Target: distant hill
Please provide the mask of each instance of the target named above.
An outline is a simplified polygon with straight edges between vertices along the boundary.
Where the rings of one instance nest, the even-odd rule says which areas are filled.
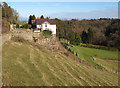
[[[28,18],[25,18],[19,17],[19,21],[22,22],[28,22]]]

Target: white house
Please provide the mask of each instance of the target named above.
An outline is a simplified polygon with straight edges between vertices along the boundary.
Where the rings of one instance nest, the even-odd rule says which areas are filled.
[[[36,32],[41,32],[45,30],[48,30],[52,31],[52,34],[56,34],[56,23],[55,19],[36,19],[36,26],[38,30],[33,31]]]

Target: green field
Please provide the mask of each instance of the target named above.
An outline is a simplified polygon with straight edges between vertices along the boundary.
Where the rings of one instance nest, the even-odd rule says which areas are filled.
[[[10,41],[8,42],[6,42],[3,46],[3,57],[2,61],[3,79],[3,83],[8,86],[101,86],[118,86],[118,75],[116,74],[114,74],[108,71],[102,70],[79,63],[61,53],[57,52],[53,52],[44,47],[40,46],[38,47],[27,43]],[[79,49],[79,56],[80,58],[85,60],[88,57],[95,54],[97,52],[93,50],[95,52],[88,52],[89,49],[81,47],[73,46]],[[104,59],[103,56],[98,54],[99,58]],[[117,53],[115,53],[110,57],[115,56],[114,60],[115,59],[117,59],[116,55],[113,55]],[[98,64],[96,59],[96,61],[94,62]],[[86,53],[85,50],[87,50],[88,51]],[[111,53],[112,55],[112,52],[108,52]],[[99,49],[98,52],[100,52]],[[108,58],[110,56],[109,54]],[[106,57],[107,59],[107,54]],[[82,50],[83,48],[83,52]]]
[[[115,73],[118,73],[118,52],[116,51],[111,51],[98,49],[83,47],[74,45],[70,45],[66,44],[68,48],[70,48],[73,53],[74,50],[74,54],[75,56],[77,52],[77,57],[81,59],[82,60],[86,61],[87,62],[96,68],[103,69],[103,68],[107,70],[108,71]],[[95,60],[93,60],[93,57],[97,59]]]

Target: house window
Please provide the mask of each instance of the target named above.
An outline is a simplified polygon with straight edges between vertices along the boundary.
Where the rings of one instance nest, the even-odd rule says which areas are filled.
[[[47,27],[47,23],[45,23],[45,27]]]

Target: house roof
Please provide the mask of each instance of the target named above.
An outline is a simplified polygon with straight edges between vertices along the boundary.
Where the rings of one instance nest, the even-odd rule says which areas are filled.
[[[56,23],[55,19],[36,19],[36,23],[37,25],[41,25],[42,23],[46,22],[46,21],[52,25],[55,25]]]

